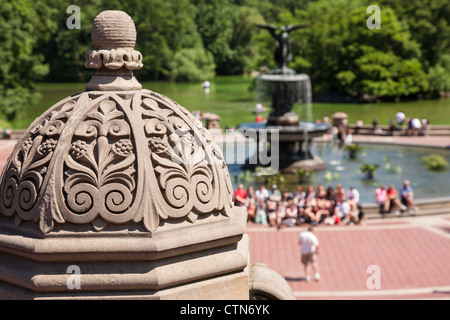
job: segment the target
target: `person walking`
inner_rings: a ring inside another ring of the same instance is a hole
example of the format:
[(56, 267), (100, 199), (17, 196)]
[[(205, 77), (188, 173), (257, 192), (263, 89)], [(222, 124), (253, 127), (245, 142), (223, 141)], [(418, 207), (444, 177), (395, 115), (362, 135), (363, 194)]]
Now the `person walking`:
[(317, 238), (314, 232), (314, 227), (309, 227), (307, 231), (301, 232), (299, 236), (299, 243), (301, 247), (301, 261), (304, 267), (305, 278), (307, 282), (311, 280), (310, 274), (309, 276), (308, 269), (309, 265), (311, 265), (315, 280), (318, 281), (320, 280), (320, 276), (318, 268), (317, 259), (317, 255), (319, 251), (319, 243)]

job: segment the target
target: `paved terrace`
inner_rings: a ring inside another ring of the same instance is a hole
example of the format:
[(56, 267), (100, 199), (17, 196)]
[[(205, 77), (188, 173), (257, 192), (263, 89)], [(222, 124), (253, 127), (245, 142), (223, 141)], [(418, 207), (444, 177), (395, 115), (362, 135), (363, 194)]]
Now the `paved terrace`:
[(4, 139), (0, 139), (0, 172), (2, 172), (4, 166), (9, 156), (17, 142), (17, 140), (13, 139), (8, 140)]
[[(368, 221), (366, 226), (317, 226), (316, 231), (321, 247), (318, 261), (322, 280), (308, 282), (304, 281), (303, 267), (300, 263), (300, 254), (297, 242), (298, 234), (307, 227), (296, 227), (278, 230), (264, 226), (249, 224), (247, 231), (250, 238), (250, 262), (266, 263), (286, 278), (293, 290), (297, 299), (350, 299), (450, 299), (450, 205), (439, 209), (439, 215), (423, 215), (424, 210), (419, 211), (418, 216), (387, 219), (380, 219), (375, 215)], [(450, 145), (450, 136), (428, 137), (395, 137), (354, 136), (354, 142), (365, 142), (435, 146), (444, 149)], [(381, 289), (367, 289), (367, 279), (371, 274), (367, 273), (367, 267), (376, 264), (380, 269), (380, 279)], [(17, 140), (0, 140), (0, 171), (2, 169)]]
[[(250, 240), (250, 262), (266, 263), (285, 278), (293, 289), (295, 297), (300, 300), (324, 300), (337, 299), (342, 300), (371, 299), (450, 299), (450, 214), (442, 215), (379, 220), (377, 219), (369, 220), (366, 226), (339, 226), (319, 226), (314, 229), (320, 244), (318, 260), (321, 277), (320, 281), (305, 282), (303, 267), (300, 263), (300, 248), (298, 244), (298, 235), (307, 227), (296, 227), (277, 230), (273, 228), (249, 224), (247, 230)], [(372, 265), (380, 267), (380, 289), (368, 289), (367, 280), (372, 274), (367, 272), (367, 268)]]
[[(450, 135), (420, 136), (393, 136), (371, 135), (358, 135), (352, 134), (352, 141), (355, 143), (365, 143), (388, 144), (396, 145), (417, 146), (429, 147), (444, 148), (450, 148)], [(333, 137), (330, 135), (325, 135), (321, 138), (316, 140), (330, 141)]]
[[(342, 300), (371, 299), (450, 299), (450, 198), (442, 199), (433, 208), (432, 199), (424, 199), (422, 205), (425, 210), (420, 210), (415, 217), (404, 216), (400, 218), (380, 219), (378, 214), (368, 214), (369, 218), (366, 226), (352, 225), (316, 226), (316, 234), (320, 243), (320, 252), (318, 258), (321, 281), (305, 282), (303, 267), (300, 262), (300, 248), (298, 244), (299, 232), (306, 230), (306, 226), (277, 230), (273, 228), (249, 224), (247, 231), (250, 238), (250, 254), (251, 262), (266, 263), (286, 278), (293, 290), (296, 298), (302, 300), (314, 299), (319, 300), (337, 299)], [(450, 136), (430, 136), (426, 137), (353, 135), (353, 142), (362, 143), (381, 143), (442, 148), (450, 148)], [(380, 267), (380, 289), (367, 289), (367, 279), (372, 275), (366, 271), (371, 264)], [(325, 135), (324, 139), (331, 139)]]

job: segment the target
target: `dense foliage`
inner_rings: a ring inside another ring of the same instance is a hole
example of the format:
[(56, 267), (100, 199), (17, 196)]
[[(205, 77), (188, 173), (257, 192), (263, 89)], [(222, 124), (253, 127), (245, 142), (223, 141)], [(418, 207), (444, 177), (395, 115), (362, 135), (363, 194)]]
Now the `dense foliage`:
[[(308, 24), (309, 28), (297, 30), (291, 33), (294, 60), (290, 67), (311, 76), (315, 95), (332, 93), (365, 98), (370, 100), (427, 97), (431, 98), (450, 91), (450, 4), (447, 0), (380, 0), (376, 3), (363, 0), (131, 0), (80, 0), (70, 2), (81, 8), (81, 29), (69, 30), (65, 24), (70, 15), (66, 11), (69, 2), (61, 0), (7, 0), (0, 6), (0, 20), (3, 30), (0, 36), (0, 113), (12, 119), (20, 106), (33, 103), (36, 97), (33, 88), (34, 81), (88, 81), (93, 71), (84, 69), (84, 53), (91, 48), (90, 31), (92, 20), (101, 10), (114, 9), (126, 11), (135, 21), (138, 37), (136, 49), (142, 52), (144, 59), (144, 68), (135, 74), (139, 80), (203, 81), (216, 75), (237, 75), (275, 67), (273, 59), (274, 41), (268, 32), (254, 27), (255, 24)], [(372, 4), (377, 4), (381, 10), (381, 29), (368, 29), (365, 23), (370, 16), (365, 10)]]
[(46, 6), (40, 4), (30, 5), (30, 1), (24, 0), (16, 0), (2, 3), (0, 7), (0, 24), (3, 28), (0, 37), (0, 114), (9, 120), (14, 119), (22, 107), (33, 104), (39, 97), (34, 88), (34, 82), (40, 79), (48, 73), (48, 66), (44, 62), (44, 55), (35, 51), (40, 42), (48, 40), (48, 36), (49, 30), (54, 30), (54, 26), (50, 17), (52, 10), (47, 10)]

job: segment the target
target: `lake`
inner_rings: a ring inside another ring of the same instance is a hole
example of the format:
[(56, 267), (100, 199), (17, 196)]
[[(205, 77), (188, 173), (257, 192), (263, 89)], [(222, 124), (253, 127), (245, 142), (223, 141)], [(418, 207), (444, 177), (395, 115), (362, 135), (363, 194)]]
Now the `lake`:
[[(233, 127), (240, 123), (251, 122), (256, 118), (253, 112), (256, 103), (255, 92), (250, 89), (254, 80), (253, 78), (244, 76), (229, 76), (225, 77), (217, 77), (211, 80), (211, 89), (209, 95), (205, 93), (200, 83), (142, 82), (144, 88), (161, 93), (176, 101), (190, 111), (200, 110), (217, 114), (221, 116), (221, 124), (224, 129), (226, 126)], [(387, 125), (397, 111), (403, 110), (407, 117), (428, 118), (432, 124), (450, 124), (450, 99), (441, 99), (437, 100), (428, 100), (392, 103), (364, 104), (332, 103), (314, 103), (308, 106), (296, 104), (293, 110), (298, 113), (303, 121), (314, 121), (322, 119), (325, 114), (331, 115), (339, 110), (348, 114), (350, 123), (354, 123), (357, 119), (362, 119), (364, 123), (371, 123), (376, 116), (380, 125)], [(36, 86), (42, 97), (39, 103), (34, 107), (26, 109), (17, 120), (10, 123), (0, 121), (0, 125), (7, 126), (17, 129), (25, 129), (37, 117), (54, 104), (66, 97), (85, 90), (85, 83), (41, 83)], [(264, 116), (268, 115), (267, 111)]]

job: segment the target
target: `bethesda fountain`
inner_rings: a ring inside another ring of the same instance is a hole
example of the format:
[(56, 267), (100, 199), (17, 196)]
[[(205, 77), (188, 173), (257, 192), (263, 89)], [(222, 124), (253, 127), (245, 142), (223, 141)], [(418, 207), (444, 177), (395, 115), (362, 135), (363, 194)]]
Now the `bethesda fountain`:
[[(275, 50), (274, 59), (279, 67), (272, 70), (267, 74), (262, 74), (257, 78), (256, 87), (257, 100), (261, 101), (268, 98), (271, 105), (271, 111), (266, 123), (247, 123), (241, 124), (237, 127), (243, 131), (250, 130), (256, 132), (257, 155), (261, 152), (260, 147), (261, 138), (271, 142), (271, 133), (275, 132), (278, 136), (278, 146), (279, 152), (278, 159), (279, 169), (285, 172), (292, 172), (300, 169), (304, 169), (313, 171), (325, 169), (325, 163), (317, 156), (312, 154), (310, 146), (313, 138), (321, 136), (326, 133), (329, 128), (326, 124), (320, 124), (308, 121), (300, 121), (299, 115), (292, 111), (295, 103), (311, 104), (312, 97), (310, 77), (306, 74), (297, 74), (295, 70), (288, 67), (293, 57), (291, 49), (290, 32), (294, 30), (307, 27), (303, 25), (291, 25), (278, 28), (273, 25), (257, 25), (257, 27), (268, 30), (275, 40)], [(251, 169), (265, 165), (258, 161), (250, 164), (248, 160), (243, 168)]]

